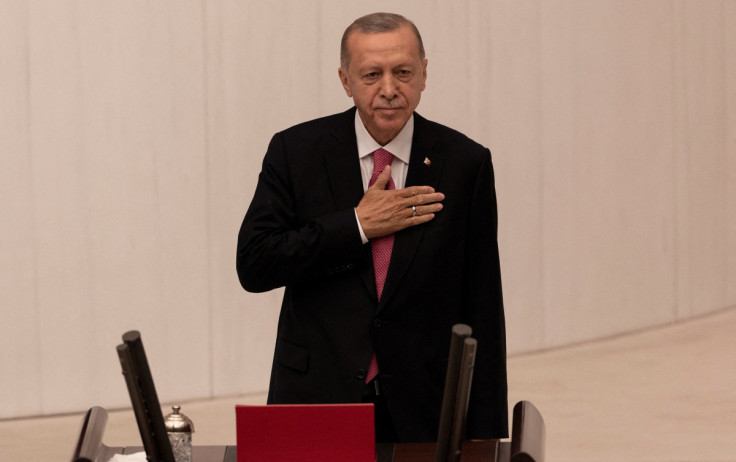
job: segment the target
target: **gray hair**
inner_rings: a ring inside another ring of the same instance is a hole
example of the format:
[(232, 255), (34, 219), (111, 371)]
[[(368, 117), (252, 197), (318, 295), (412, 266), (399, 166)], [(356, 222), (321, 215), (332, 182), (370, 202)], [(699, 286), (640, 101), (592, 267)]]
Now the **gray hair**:
[(423, 61), (425, 58), (425, 52), (421, 36), (416, 26), (413, 22), (401, 15), (392, 13), (379, 12), (363, 16), (355, 20), (345, 31), (342, 37), (341, 44), (341, 48), (340, 63), (343, 70), (347, 70), (350, 60), (350, 55), (347, 43), (350, 36), (353, 32), (358, 31), (365, 34), (388, 32), (396, 30), (404, 25), (409, 26), (417, 39), (419, 55)]

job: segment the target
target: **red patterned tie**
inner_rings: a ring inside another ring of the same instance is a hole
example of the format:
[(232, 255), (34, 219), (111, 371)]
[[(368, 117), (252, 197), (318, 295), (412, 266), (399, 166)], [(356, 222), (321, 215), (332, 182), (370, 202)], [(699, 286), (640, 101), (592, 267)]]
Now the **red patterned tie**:
[[(380, 302), (390, 261), (394, 240), (394, 234), (372, 239), (371, 244), (377, 295)], [(387, 165), (390, 165), (394, 157), (391, 153), (381, 148), (373, 152), (374, 165), (373, 172), (369, 183), (369, 187), (375, 183), (378, 177)], [(378, 368), (375, 353), (373, 353), (366, 377), (366, 384), (374, 379), (378, 372)], [(386, 185), (386, 189), (391, 190), (395, 190), (395, 185), (391, 177)]]

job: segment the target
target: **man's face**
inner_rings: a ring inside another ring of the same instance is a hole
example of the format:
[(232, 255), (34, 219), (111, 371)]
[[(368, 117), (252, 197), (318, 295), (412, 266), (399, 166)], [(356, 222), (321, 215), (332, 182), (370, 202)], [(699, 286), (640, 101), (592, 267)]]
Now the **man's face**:
[(420, 59), (417, 40), (409, 26), (402, 26), (391, 32), (365, 34), (358, 31), (352, 33), (348, 38), (348, 47), (350, 59), (347, 69), (339, 68), (339, 75), (347, 95), (353, 99), (363, 123), (370, 135), (381, 145), (387, 145), (402, 129), (419, 103), (421, 94), (425, 87), (427, 59)]

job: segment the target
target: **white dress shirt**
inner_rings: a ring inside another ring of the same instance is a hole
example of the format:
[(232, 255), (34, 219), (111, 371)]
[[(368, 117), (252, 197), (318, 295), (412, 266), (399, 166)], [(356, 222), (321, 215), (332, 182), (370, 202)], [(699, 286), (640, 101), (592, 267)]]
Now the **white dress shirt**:
[[(404, 188), (408, 170), (414, 127), (414, 119), (413, 114), (397, 136), (386, 145), (382, 146), (370, 135), (361, 120), (357, 110), (355, 116), (355, 129), (364, 191), (367, 191), (373, 171), (374, 162), (372, 153), (381, 147), (395, 156), (391, 165), (391, 175), (396, 189)], [(363, 244), (368, 242), (358, 218), (356, 209), (356, 219)]]

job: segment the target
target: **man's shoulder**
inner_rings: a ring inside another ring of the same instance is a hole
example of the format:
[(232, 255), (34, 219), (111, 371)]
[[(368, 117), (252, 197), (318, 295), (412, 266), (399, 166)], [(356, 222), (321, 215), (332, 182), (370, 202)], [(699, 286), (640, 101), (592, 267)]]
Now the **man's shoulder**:
[(324, 116), (297, 124), (286, 129), (280, 132), (281, 135), (286, 137), (307, 138), (311, 138), (320, 137), (330, 133), (349, 134), (352, 129), (354, 132), (354, 119), (355, 107), (340, 113)]
[(451, 146), (466, 152), (486, 153), (487, 148), (456, 129), (425, 118), (420, 115), (415, 113), (415, 134), (421, 137), (428, 136), (444, 145)]

